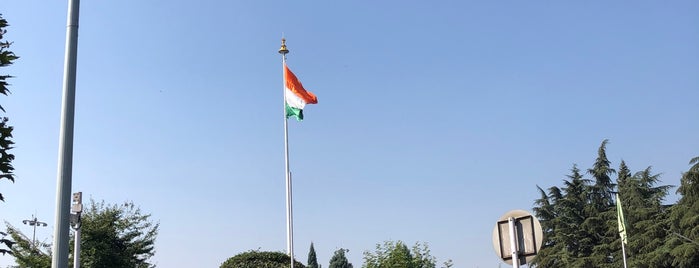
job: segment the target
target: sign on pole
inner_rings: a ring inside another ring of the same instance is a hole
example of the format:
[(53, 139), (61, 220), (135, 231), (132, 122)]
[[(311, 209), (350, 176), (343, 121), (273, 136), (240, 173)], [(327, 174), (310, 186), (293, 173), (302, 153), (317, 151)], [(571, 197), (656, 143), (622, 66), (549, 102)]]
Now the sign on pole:
[(532, 215), (526, 211), (522, 210), (515, 210), (505, 213), (498, 221), (493, 230), (493, 245), (497, 255), (505, 262), (516, 267), (525, 264), (530, 263), (540, 249), (543, 239), (543, 232), (539, 221)]

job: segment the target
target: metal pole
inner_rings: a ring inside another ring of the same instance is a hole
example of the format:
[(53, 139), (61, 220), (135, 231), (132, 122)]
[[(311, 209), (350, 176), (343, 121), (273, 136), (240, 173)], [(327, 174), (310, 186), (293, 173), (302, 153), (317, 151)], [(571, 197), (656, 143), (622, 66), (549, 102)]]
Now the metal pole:
[(622, 248), (623, 260), (624, 268), (627, 268), (626, 256), (625, 252), (625, 248), (623, 240), (622, 240), (621, 244)]
[(515, 233), (515, 219), (511, 216), (508, 220), (509, 229), (510, 241), (510, 246), (512, 257), (512, 261), (513, 267), (519, 267), (519, 262), (517, 246), (517, 236)]
[(76, 268), (80, 268), (80, 257), (81, 237), (81, 229), (79, 226), (75, 231), (74, 251), (74, 263), (73, 267)]
[(288, 127), (288, 122), (286, 114), (286, 97), (285, 99), (286, 91), (286, 56), (289, 52), (285, 44), (285, 39), (282, 37), (282, 45), (279, 51), (282, 55), (283, 71), (283, 92), (284, 96), (283, 103), (284, 133), (285, 155), (286, 198), (286, 209), (287, 237), (287, 251), (290, 258), (290, 267), (293, 268), (294, 266), (293, 237), (293, 220), (292, 197), (292, 188), (291, 175), (289, 165)]
[(72, 172), (73, 141), (74, 121), (77, 51), (79, 12), (80, 0), (68, 0), (68, 7), (65, 54), (61, 119), (57, 178), (55, 226), (52, 261), (52, 268), (67, 268), (68, 264), (69, 246), (69, 212), (71, 200)]
[(30, 220), (23, 220), (22, 222), (25, 224), (27, 224), (33, 227), (32, 245), (30, 246), (34, 249), (38, 248), (37, 247), (36, 240), (36, 230), (37, 226), (47, 227), (46, 226), (48, 225), (44, 222), (42, 222), (38, 221), (38, 218), (34, 215), (32, 215), (32, 219)]
[(35, 243), (36, 239), (35, 237), (36, 229), (36, 220), (38, 219), (34, 218), (33, 231), (32, 244), (35, 248), (36, 246), (36, 241)]

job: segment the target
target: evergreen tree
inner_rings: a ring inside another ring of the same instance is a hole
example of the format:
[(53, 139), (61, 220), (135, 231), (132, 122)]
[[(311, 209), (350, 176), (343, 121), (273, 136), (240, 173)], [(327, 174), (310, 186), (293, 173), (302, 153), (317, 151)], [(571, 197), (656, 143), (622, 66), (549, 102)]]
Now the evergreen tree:
[[(606, 157), (606, 139), (598, 149), (598, 156), (592, 167), (587, 172), (593, 179), (584, 179), (575, 165), (562, 188), (550, 187), (547, 192), (537, 185), (540, 196), (535, 202), (534, 212), (540, 220), (545, 235), (543, 245), (533, 262), (536, 267), (546, 268), (551, 267), (622, 267), (621, 241), (617, 224), (616, 203), (613, 197), (615, 185), (609, 178), (615, 173)], [(654, 267), (699, 267), (699, 203), (699, 157), (690, 160), (691, 167), (683, 176), (678, 192), (683, 197), (673, 206), (662, 205), (671, 186), (660, 184), (660, 175), (653, 173), (650, 167), (633, 174), (624, 161), (620, 164), (616, 183), (624, 211), (628, 244), (625, 246), (629, 267), (649, 268)]]
[(600, 146), (598, 150), (598, 156), (592, 168), (588, 169), (588, 173), (593, 176), (594, 184), (591, 189), (591, 201), (597, 210), (602, 211), (606, 211), (614, 204), (612, 192), (613, 192), (615, 186), (612, 182), (611, 177), (616, 171), (611, 168), (611, 162), (607, 159), (606, 152), (606, 146), (609, 141), (605, 139)]
[(682, 175), (681, 184), (677, 191), (681, 196), (680, 200), (671, 209), (669, 218), (670, 222), (670, 235), (666, 243), (672, 257), (672, 267), (699, 267), (699, 157), (695, 157), (690, 162), (691, 168)]
[(589, 180), (584, 179), (576, 165), (571, 168), (571, 173), (565, 181), (562, 190), (563, 194), (555, 206), (558, 211), (558, 218), (557, 220), (559, 241), (561, 244), (560, 260), (562, 265), (558, 267), (584, 267), (590, 260), (586, 259), (591, 255), (595, 242), (586, 229), (581, 228), (589, 217), (586, 211), (586, 207), (589, 203), (588, 197), (589, 193)]
[(307, 267), (310, 268), (319, 268), (317, 260), (316, 254), (313, 243), (311, 243), (309, 252), (308, 256)]
[(588, 169), (588, 173), (592, 176), (594, 182), (590, 189), (589, 195), (590, 201), (586, 207), (585, 212), (587, 216), (581, 227), (585, 230), (593, 247), (586, 263), (594, 264), (598, 267), (614, 267), (614, 258), (612, 254), (614, 250), (612, 244), (615, 240), (618, 229), (612, 194), (615, 186), (612, 182), (611, 177), (616, 171), (610, 167), (611, 163), (607, 158), (606, 153), (606, 146), (609, 140), (604, 140), (598, 150), (598, 156), (592, 168)]
[(348, 260), (345, 255), (346, 252), (349, 252), (349, 250), (341, 248), (337, 250), (336, 250), (333, 255), (331, 259), (330, 258), (329, 268), (353, 268), (353, 266)]
[(556, 209), (555, 204), (561, 197), (561, 192), (559, 188), (554, 186), (550, 188), (548, 193), (543, 189), (537, 185), (537, 188), (541, 197), (535, 200), (534, 212), (542, 227), (543, 235), (542, 247), (532, 262), (536, 267), (555, 267), (562, 266), (560, 255), (562, 252), (562, 244), (556, 236), (558, 225), (558, 216), (559, 212)]
[[(620, 168), (619, 189), (626, 222), (628, 246), (626, 250), (628, 258), (628, 265), (632, 267), (671, 267), (669, 251), (664, 245), (667, 235), (667, 215), (662, 203), (668, 193), (670, 186), (656, 186), (659, 181), (659, 174), (652, 174), (650, 167), (626, 179), (627, 173), (622, 176), (621, 171), (625, 166), (625, 162)], [(617, 240), (611, 245), (617, 249), (614, 255), (617, 265), (622, 265), (620, 240), (617, 235)]]

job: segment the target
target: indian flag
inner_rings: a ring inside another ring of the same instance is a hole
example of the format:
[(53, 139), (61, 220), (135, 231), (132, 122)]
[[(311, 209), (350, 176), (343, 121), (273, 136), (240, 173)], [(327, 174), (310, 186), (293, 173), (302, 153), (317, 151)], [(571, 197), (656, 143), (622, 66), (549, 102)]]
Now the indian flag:
[(305, 90), (298, 79), (291, 71), (285, 63), (284, 68), (285, 98), (286, 118), (295, 117), (299, 121), (303, 120), (303, 109), (306, 104), (317, 104), (317, 97), (311, 92)]

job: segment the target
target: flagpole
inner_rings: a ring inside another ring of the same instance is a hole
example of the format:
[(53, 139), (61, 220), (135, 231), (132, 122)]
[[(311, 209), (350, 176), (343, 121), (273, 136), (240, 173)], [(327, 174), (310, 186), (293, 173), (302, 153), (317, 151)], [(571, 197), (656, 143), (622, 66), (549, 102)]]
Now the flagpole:
[(624, 268), (627, 268), (627, 264), (625, 250), (624, 242), (622, 240), (621, 246), (622, 244), (622, 250), (623, 260)]
[[(293, 238), (293, 219), (292, 196), (292, 188), (291, 175), (289, 165), (288, 127), (288, 122), (286, 112), (286, 99), (283, 97), (284, 125), (284, 134), (285, 156), (285, 166), (286, 188), (286, 205), (287, 251), (290, 258), (290, 267), (294, 268)], [(282, 42), (281, 47), (278, 52), (282, 55), (283, 73), (283, 95), (285, 98), (286, 90), (286, 80), (285, 76), (286, 56), (289, 52), (285, 43), (285, 38), (282, 38)]]

